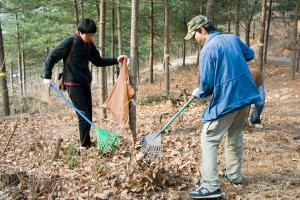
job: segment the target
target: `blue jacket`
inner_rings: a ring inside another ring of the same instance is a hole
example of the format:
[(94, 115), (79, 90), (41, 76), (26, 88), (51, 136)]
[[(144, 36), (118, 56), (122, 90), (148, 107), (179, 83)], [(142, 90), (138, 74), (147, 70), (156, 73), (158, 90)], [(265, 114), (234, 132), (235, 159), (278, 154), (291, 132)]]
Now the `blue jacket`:
[(258, 91), (248, 67), (247, 61), (254, 59), (254, 51), (241, 41), (239, 37), (231, 34), (221, 34), (220, 32), (214, 31), (207, 36), (205, 43), (200, 53), (199, 68), (200, 75), (199, 92), (197, 96), (202, 99), (210, 95), (210, 101), (202, 116), (202, 120), (205, 122), (219, 118), (226, 114), (240, 109), (246, 106), (257, 102), (261, 100)]

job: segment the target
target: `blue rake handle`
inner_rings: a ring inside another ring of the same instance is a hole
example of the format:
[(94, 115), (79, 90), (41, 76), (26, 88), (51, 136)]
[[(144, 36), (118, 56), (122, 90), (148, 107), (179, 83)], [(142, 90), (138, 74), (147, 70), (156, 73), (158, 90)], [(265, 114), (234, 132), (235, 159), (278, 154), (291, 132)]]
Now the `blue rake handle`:
[(94, 123), (89, 120), (82, 112), (83, 111), (81, 111), (74, 106), (69, 100), (65, 98), (63, 94), (51, 83), (50, 82), (50, 86), (59, 96), (60, 97), (69, 105), (79, 114), (95, 129), (97, 129), (97, 128)]

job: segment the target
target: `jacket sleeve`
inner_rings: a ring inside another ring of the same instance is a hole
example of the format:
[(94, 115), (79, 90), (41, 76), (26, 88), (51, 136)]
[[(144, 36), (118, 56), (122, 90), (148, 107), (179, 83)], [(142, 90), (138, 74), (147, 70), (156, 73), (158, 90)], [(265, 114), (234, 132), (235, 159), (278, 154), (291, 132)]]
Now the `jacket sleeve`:
[(248, 61), (249, 61), (253, 59), (254, 57), (254, 51), (242, 41), (240, 41), (242, 40), (238, 38), (241, 49), (244, 56), (247, 62)]
[(51, 79), (52, 75), (52, 70), (55, 64), (62, 59), (66, 57), (69, 49), (70, 49), (74, 39), (71, 37), (69, 37), (64, 40), (56, 47), (54, 48), (48, 56), (45, 62), (44, 78), (47, 79)]
[(98, 67), (107, 66), (118, 64), (118, 62), (116, 58), (105, 58), (105, 59), (100, 56), (99, 52), (96, 48), (94, 44), (91, 44), (91, 51), (90, 60), (94, 65)]
[(200, 62), (200, 66), (198, 67), (202, 68), (198, 71), (201, 73), (199, 74), (200, 76), (199, 91), (197, 96), (203, 99), (212, 94), (214, 87), (214, 83), (215, 65), (214, 59), (212, 55), (212, 54), (205, 53), (201, 55)]

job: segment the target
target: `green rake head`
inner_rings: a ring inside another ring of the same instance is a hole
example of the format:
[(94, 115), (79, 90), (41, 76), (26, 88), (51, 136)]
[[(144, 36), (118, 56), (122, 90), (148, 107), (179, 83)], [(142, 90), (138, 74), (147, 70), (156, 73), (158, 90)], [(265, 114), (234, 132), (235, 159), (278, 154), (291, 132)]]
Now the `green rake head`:
[(97, 145), (100, 151), (103, 152), (104, 152), (109, 149), (114, 150), (116, 149), (120, 140), (120, 136), (116, 133), (112, 131), (110, 131), (103, 129), (98, 128), (96, 129), (97, 141)]

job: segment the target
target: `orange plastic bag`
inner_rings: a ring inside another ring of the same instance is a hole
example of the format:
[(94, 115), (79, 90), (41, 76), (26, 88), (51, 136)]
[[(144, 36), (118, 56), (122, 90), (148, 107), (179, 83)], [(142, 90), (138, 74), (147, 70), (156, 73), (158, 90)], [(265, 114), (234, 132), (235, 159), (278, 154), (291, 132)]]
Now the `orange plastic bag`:
[(127, 123), (129, 114), (129, 102), (132, 97), (134, 94), (134, 88), (130, 85), (128, 67), (126, 62), (123, 62), (118, 79), (117, 79), (116, 83), (105, 101), (102, 106), (107, 109), (109, 109), (113, 116), (117, 121), (120, 125), (124, 125)]

